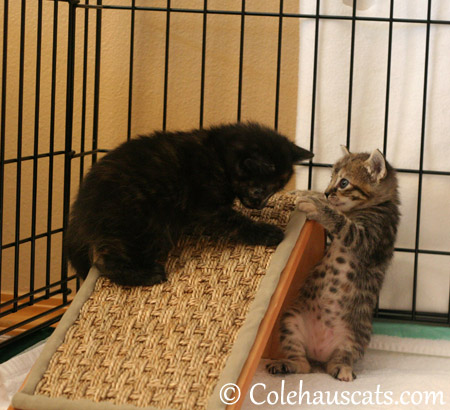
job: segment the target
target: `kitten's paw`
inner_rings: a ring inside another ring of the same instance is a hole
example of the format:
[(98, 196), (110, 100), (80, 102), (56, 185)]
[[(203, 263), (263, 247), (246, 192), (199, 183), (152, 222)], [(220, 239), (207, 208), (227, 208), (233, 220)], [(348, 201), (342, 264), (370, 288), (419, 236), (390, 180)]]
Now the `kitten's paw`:
[(288, 360), (275, 360), (271, 362), (266, 365), (266, 370), (271, 374), (292, 374), (296, 373), (305, 374), (311, 372), (311, 365), (305, 357), (303, 360), (296, 361)]
[(305, 212), (308, 216), (313, 214), (317, 212), (317, 208), (315, 204), (311, 201), (310, 201), (308, 197), (304, 197), (299, 200), (297, 204), (297, 208), (301, 211)]
[(295, 373), (295, 367), (290, 362), (286, 361), (278, 360), (280, 361), (274, 361), (266, 365), (266, 370), (271, 374), (291, 374)]
[(343, 366), (338, 366), (336, 367), (331, 375), (335, 378), (342, 381), (352, 381), (357, 378), (351, 367), (346, 365), (341, 365)]
[(301, 197), (315, 197), (322, 198), (324, 197), (324, 193), (316, 191), (306, 190), (300, 190), (296, 191), (297, 195)]
[(149, 270), (143, 279), (143, 281), (142, 285), (145, 286), (150, 286), (163, 283), (167, 281), (167, 276), (165, 271), (164, 266), (158, 263), (154, 263)]
[(263, 223), (256, 223), (242, 229), (238, 234), (239, 237), (245, 244), (252, 245), (277, 246), (283, 239), (284, 237), (284, 232), (278, 227), (274, 225)]
[(153, 269), (144, 268), (129, 267), (125, 270), (111, 271), (105, 274), (111, 281), (119, 285), (124, 286), (151, 286), (165, 282), (167, 279), (166, 274), (163, 267), (160, 264), (160, 267)]
[(319, 205), (316, 198), (315, 197), (307, 196), (303, 196), (301, 197), (300, 197), (297, 203), (297, 208), (301, 211), (305, 212), (307, 214), (307, 218), (310, 219), (314, 219), (316, 215), (318, 212), (318, 205)]
[(312, 191), (313, 192), (306, 191), (302, 191), (306, 193), (300, 197), (297, 202), (297, 208), (301, 211), (305, 212), (308, 219), (316, 220), (320, 220), (320, 215), (324, 208), (326, 204), (326, 202), (324, 194)]
[(271, 246), (275, 246), (279, 244), (284, 238), (284, 232), (278, 227), (269, 224), (265, 224), (260, 226), (261, 238), (262, 245)]
[(167, 278), (165, 274), (164, 275), (160, 274), (156, 274), (151, 276), (147, 279), (143, 281), (142, 286), (152, 286), (154, 285), (163, 283), (167, 281)]
[(150, 265), (152, 266), (145, 268), (140, 268), (139, 270), (131, 271), (128, 277), (128, 283), (124, 283), (127, 285), (136, 286), (151, 286), (163, 283), (167, 281), (167, 276), (163, 265), (155, 262)]

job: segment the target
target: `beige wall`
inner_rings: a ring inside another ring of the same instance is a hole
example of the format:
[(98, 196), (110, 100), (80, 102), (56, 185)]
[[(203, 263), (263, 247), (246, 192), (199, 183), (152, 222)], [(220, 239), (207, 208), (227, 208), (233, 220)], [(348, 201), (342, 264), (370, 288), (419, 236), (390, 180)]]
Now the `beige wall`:
[[(131, 13), (127, 11), (104, 10), (103, 15), (99, 125), (99, 148), (112, 148), (126, 138), (127, 123), (130, 28)], [(172, 12), (171, 16), (167, 119), (167, 129), (188, 129), (199, 126), (200, 108), (201, 50), (203, 15)], [(136, 12), (132, 126), (131, 135), (146, 133), (162, 128), (166, 12)], [(241, 19), (240, 15), (218, 15), (210, 14), (207, 21), (204, 125), (237, 120), (240, 31)], [(245, 20), (245, 35), (243, 69), (242, 119), (259, 121), (270, 126), (274, 126), (276, 74), (278, 35), (278, 18), (248, 16)], [(279, 130), (294, 139), (295, 133), (298, 68), (298, 18), (284, 18), (283, 25), (282, 69), (280, 96)], [(17, 158), (20, 19), (20, 1), (10, 1), (8, 40), (8, 59), (6, 113), (6, 138), (5, 159)], [(22, 140), (22, 156), (32, 155), (34, 146), (37, 1), (29, 0), (26, 9), (25, 69)], [(39, 133), (39, 153), (49, 153), (50, 130), (51, 66), (53, 23), (53, 2), (43, 1), (43, 28)], [(59, 3), (58, 60), (56, 79), (55, 134), (55, 151), (64, 149), (67, 34), (67, 4)], [(77, 27), (73, 149), (80, 152), (82, 100), (82, 72), (84, 21), (84, 10), (78, 9), (77, 14)], [(3, 244), (13, 242), (15, 238), (17, 168), (15, 164), (5, 165), (4, 209), (3, 214)], [(31, 236), (33, 161), (24, 161), (22, 165), (20, 239)], [(87, 150), (91, 146), (93, 117), (95, 10), (89, 13), (89, 41), (88, 54), (86, 138)], [(43, 233), (47, 228), (49, 158), (38, 160), (37, 218), (36, 233)], [(63, 156), (57, 156), (54, 161), (52, 230), (62, 226)], [(14, 247), (3, 251), (2, 270), (2, 291), (11, 290), (14, 266)], [(36, 287), (43, 286), (46, 261), (46, 238), (36, 240)], [(30, 247), (28, 243), (20, 246), (20, 289), (25, 292), (29, 288)], [(51, 278), (57, 280), (60, 274), (61, 234), (52, 236)], [(279, 2), (270, 0), (247, 0), (247, 10), (278, 12)], [(236, 0), (209, 0), (209, 9), (240, 10), (241, 2)], [(202, 8), (203, 0), (172, 0), (172, 7)], [(79, 159), (75, 159), (72, 166), (72, 198), (76, 193), (79, 177)], [(298, 1), (285, 1), (285, 12), (297, 12)], [(104, 4), (131, 4), (123, 0), (105, 1)], [(166, 1), (154, 1), (152, 5), (165, 7)], [(86, 160), (88, 170), (91, 160), (88, 156)], [(142, 0), (137, 5), (150, 4)]]

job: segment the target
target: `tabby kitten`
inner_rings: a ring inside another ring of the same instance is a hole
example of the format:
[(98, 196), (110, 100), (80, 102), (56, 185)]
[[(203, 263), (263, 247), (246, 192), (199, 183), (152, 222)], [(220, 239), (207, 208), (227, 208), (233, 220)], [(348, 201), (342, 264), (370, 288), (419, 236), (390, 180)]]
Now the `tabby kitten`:
[(371, 153), (351, 153), (344, 147), (346, 155), (334, 165), (330, 184), (324, 194), (302, 191), (297, 208), (307, 213), (308, 219), (316, 220), (324, 226), (331, 238), (331, 242), (325, 256), (307, 278), (294, 305), (282, 315), (280, 331), (281, 346), (286, 358), (268, 363), (267, 368), (271, 374), (310, 373), (312, 363), (323, 365), (327, 373), (340, 380), (351, 381), (356, 377), (353, 371), (354, 360), (362, 357), (371, 337), (373, 312), (387, 268), (392, 258), (399, 219), (399, 202), (396, 173), (377, 149)]
[(163, 264), (166, 255), (184, 230), (197, 226), (206, 226), (218, 235), (229, 234), (235, 241), (253, 245), (275, 246), (282, 240), (284, 235), (281, 229), (274, 225), (254, 221), (231, 208), (237, 197), (245, 207), (262, 209), (270, 196), (284, 187), (293, 174), (293, 165), (313, 156), (310, 152), (297, 146), (276, 131), (255, 123), (237, 123), (186, 132), (157, 132), (128, 141), (111, 151), (95, 164), (84, 179), (71, 211), (71, 216), (65, 242), (69, 260), (79, 276), (85, 278), (92, 265), (114, 282), (123, 285), (150, 285), (167, 280)]

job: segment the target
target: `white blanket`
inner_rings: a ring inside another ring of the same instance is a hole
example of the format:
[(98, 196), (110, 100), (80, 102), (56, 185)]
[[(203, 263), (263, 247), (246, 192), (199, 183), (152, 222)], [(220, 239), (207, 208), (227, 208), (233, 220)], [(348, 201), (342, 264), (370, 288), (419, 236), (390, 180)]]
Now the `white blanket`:
[(1, 364), (0, 365), (0, 410), (6, 410), (11, 402), (12, 397), (19, 389), (24, 381), (32, 366), (36, 360), (44, 346), (44, 340), (30, 349), (20, 354)]
[[(428, 354), (401, 353), (383, 350), (368, 349), (364, 358), (356, 364), (355, 371), (357, 378), (354, 382), (340, 382), (325, 374), (290, 375), (285, 377), (273, 376), (264, 370), (265, 362), (260, 363), (242, 410), (275, 410), (301, 408), (348, 409), (418, 409), (422, 410), (433, 409), (450, 409), (450, 350), (448, 341), (435, 341), (420, 339), (403, 339), (386, 336), (374, 336), (374, 344), (397, 350), (402, 349), (406, 351), (408, 345), (414, 350), (422, 350)], [(432, 350), (429, 344), (433, 345), (437, 352), (444, 352), (448, 357), (431, 356)], [(309, 392), (309, 404), (306, 392), (303, 396), (302, 405), (298, 404), (298, 391)], [(427, 403), (427, 392), (435, 392), (436, 402), (431, 395)], [(327, 394), (333, 401), (327, 403)], [(287, 400), (289, 392), (291, 404)], [(341, 404), (336, 404), (335, 396)]]

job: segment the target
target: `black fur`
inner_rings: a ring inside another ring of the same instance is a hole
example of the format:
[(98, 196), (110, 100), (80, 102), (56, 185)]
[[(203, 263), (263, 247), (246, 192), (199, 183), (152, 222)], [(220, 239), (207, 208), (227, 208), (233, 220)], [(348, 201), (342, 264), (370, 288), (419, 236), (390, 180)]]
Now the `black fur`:
[(128, 141), (109, 153), (94, 165), (83, 181), (77, 198), (72, 207), (70, 221), (65, 241), (70, 262), (80, 277), (85, 278), (91, 265), (95, 264), (102, 274), (106, 275), (114, 282), (124, 285), (151, 285), (167, 279), (161, 262), (186, 226), (208, 225), (216, 232), (230, 234), (235, 240), (254, 245), (276, 246), (283, 238), (283, 233), (277, 226), (254, 222), (231, 208), (236, 197), (247, 207), (261, 209), (271, 195), (283, 188), (293, 174), (293, 165), (312, 157), (311, 153), (297, 146), (273, 130), (254, 123), (238, 123), (187, 132), (159, 132)]

